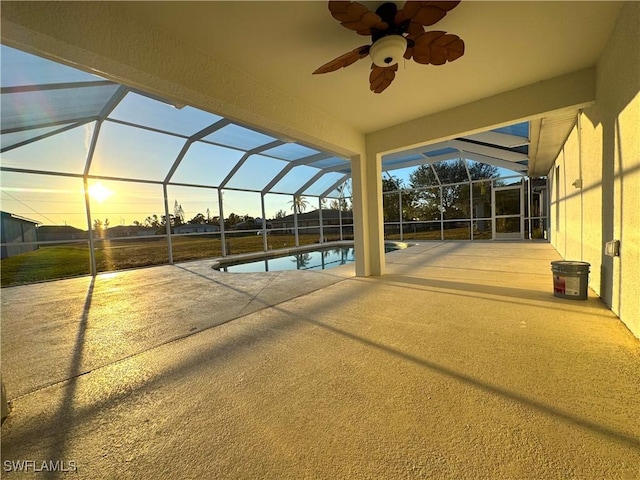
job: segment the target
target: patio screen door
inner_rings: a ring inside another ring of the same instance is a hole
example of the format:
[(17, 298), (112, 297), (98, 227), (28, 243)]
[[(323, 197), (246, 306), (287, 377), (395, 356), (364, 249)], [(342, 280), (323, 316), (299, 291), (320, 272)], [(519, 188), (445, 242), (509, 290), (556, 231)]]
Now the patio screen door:
[(501, 187), (495, 187), (492, 191), (493, 223), (493, 240), (510, 239), (524, 239), (524, 192), (522, 182), (518, 185), (514, 185)]

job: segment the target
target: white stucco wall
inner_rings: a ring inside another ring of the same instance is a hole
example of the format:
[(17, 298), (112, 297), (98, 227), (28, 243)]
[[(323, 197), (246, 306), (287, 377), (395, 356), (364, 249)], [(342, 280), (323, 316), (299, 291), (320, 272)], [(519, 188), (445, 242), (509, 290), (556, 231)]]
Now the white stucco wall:
[[(564, 258), (588, 261), (591, 265), (590, 286), (621, 319), (636, 336), (640, 337), (640, 31), (640, 2), (628, 2), (623, 8), (613, 33), (597, 65), (596, 103), (581, 114), (577, 126), (573, 129), (549, 174), (551, 182), (551, 198), (552, 244)], [(614, 258), (604, 255), (604, 243), (614, 239), (621, 240), (621, 255)], [(571, 185), (577, 179), (582, 179), (582, 188), (576, 188)], [(560, 167), (560, 176), (556, 179), (556, 167)], [(556, 195), (556, 182), (559, 182), (559, 196)], [(559, 230), (555, 227), (559, 219)]]

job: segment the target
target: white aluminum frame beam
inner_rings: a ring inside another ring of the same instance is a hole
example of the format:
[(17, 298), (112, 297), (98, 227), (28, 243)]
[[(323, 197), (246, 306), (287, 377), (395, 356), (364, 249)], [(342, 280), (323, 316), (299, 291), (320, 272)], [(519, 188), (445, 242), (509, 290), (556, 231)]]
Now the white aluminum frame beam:
[(225, 188), (226, 185), (233, 177), (246, 161), (250, 157), (255, 154), (258, 154), (264, 151), (281, 145), (287, 142), (280, 140), (276, 140), (269, 143), (255, 148), (247, 151), (245, 153), (238, 161), (232, 169), (218, 186), (219, 189)]
[(345, 174), (341, 179), (336, 182), (330, 187), (318, 196), (321, 198), (324, 198), (341, 184), (345, 182), (347, 179), (351, 177), (351, 175), (349, 174)]
[(499, 148), (476, 144), (471, 142), (466, 142), (462, 140), (453, 140), (449, 142), (451, 147), (465, 153), (474, 153), (507, 161), (513, 162), (528, 161), (529, 159), (527, 154), (505, 150)]
[(86, 218), (87, 216), (90, 258), (91, 276), (97, 276), (97, 269), (93, 237), (92, 220), (90, 204), (90, 196), (88, 184), (89, 177), (89, 173), (94, 155), (102, 124), (107, 116), (113, 111), (126, 95), (128, 91), (126, 87), (120, 86), (114, 93), (101, 110), (98, 116), (96, 125), (92, 135), (91, 142), (87, 154), (83, 176), (83, 185), (85, 198)]
[(528, 166), (517, 163), (483, 155), (481, 154), (466, 152), (465, 157), (466, 159), (499, 167), (515, 171), (522, 174), (527, 174)]
[(424, 155), (425, 152), (434, 151), (446, 148), (450, 148), (449, 140), (428, 145), (424, 145), (406, 150), (389, 154), (383, 156), (382, 161), (384, 167), (384, 160), (394, 160), (403, 158), (408, 156), (417, 154)]
[(301, 187), (295, 193), (295, 195), (303, 195), (305, 191), (318, 181), (319, 179), (327, 173), (323, 170), (321, 170), (315, 175), (310, 179)]
[(19, 147), (27, 145), (50, 137), (78, 127), (82, 126), (95, 120), (95, 118), (92, 120), (87, 120), (79, 122), (72, 123), (65, 126), (59, 129), (43, 134), (37, 136), (0, 149), (0, 153), (4, 153)]
[[(321, 170), (313, 177), (308, 181), (293, 194), (299, 196), (304, 195), (304, 192), (314, 184), (323, 176), (327, 173), (341, 172), (345, 170), (346, 165), (338, 165), (326, 168)], [(350, 177), (352, 173), (344, 173), (345, 177)], [(323, 193), (319, 196), (325, 196)]]
[(181, 150), (166, 176), (163, 183), (168, 184), (176, 171), (191, 145), (200, 139), (230, 124), (232, 122), (226, 119), (221, 119), (196, 133), (187, 139)]
[(10, 86), (0, 88), (0, 94), (15, 93), (22, 93), (42, 91), (76, 88), (81, 88), (103, 86), (117, 85), (116, 83), (108, 80), (97, 80), (93, 81), (89, 80), (90, 81), (72, 82), (62, 82), (46, 84)]
[(463, 139), (467, 139), (489, 144), (498, 145), (503, 147), (512, 148), (528, 145), (530, 144), (530, 138), (492, 131), (488, 131), (461, 137)]
[(80, 117), (70, 119), (58, 120), (43, 122), (37, 124), (33, 124), (28, 126), (23, 126), (4, 129), (0, 130), (0, 134), (7, 134), (42, 128), (51, 127), (53, 126), (64, 125), (75, 122), (80, 123), (86, 123), (100, 119), (98, 115), (88, 115), (90, 116)]
[[(285, 176), (295, 167), (303, 165), (307, 165), (313, 162), (331, 157), (331, 155), (324, 153), (319, 153), (311, 156), (305, 157), (297, 160), (289, 161), (287, 165), (262, 189), (261, 193), (266, 194)], [(311, 168), (317, 168), (316, 166)]]
[(432, 157), (424, 156), (420, 159), (413, 159), (406, 162), (401, 163), (388, 166), (383, 165), (385, 171), (391, 171), (399, 169), (413, 166), (424, 165), (436, 163), (442, 161), (457, 159), (461, 157), (461, 152), (457, 151), (449, 153), (440, 155)]

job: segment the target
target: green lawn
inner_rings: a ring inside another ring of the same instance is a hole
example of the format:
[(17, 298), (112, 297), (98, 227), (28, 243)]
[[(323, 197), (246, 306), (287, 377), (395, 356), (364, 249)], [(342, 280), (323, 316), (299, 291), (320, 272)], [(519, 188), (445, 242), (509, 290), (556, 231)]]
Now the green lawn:
[[(0, 260), (0, 277), (2, 286), (6, 286), (90, 274), (90, 256), (87, 244), (70, 244), (66, 245), (44, 246), (35, 251)], [(97, 271), (102, 272), (120, 270), (129, 268), (164, 264), (168, 264), (168, 251), (166, 238), (148, 239), (113, 240), (96, 241), (95, 246)], [(184, 236), (172, 238), (174, 262), (216, 257), (221, 256), (221, 243), (219, 237)], [(240, 237), (226, 237), (227, 254), (235, 254), (263, 251), (263, 237), (256, 234)], [(279, 249), (296, 245), (294, 235), (268, 235), (268, 249)], [(317, 233), (299, 236), (300, 245), (317, 243), (319, 239)], [(329, 237), (329, 241), (338, 239)]]
[(39, 281), (85, 274), (90, 273), (90, 258), (87, 246), (67, 245), (55, 246), (43, 247), (38, 250), (7, 258), (0, 261), (0, 277), (2, 286), (35, 282)]

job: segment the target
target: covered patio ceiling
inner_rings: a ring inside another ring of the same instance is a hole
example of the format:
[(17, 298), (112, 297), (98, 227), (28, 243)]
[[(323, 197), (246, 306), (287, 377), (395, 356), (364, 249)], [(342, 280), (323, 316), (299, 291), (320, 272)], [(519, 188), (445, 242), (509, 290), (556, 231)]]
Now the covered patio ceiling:
[[(62, 31), (84, 38), (101, 35), (86, 18), (120, 19), (118, 29), (153, 33), (160, 43), (173, 42), (177, 47), (202, 52), (226, 78), (211, 78), (211, 85), (245, 79), (256, 88), (243, 99), (230, 90), (230, 101), (244, 105), (263, 94), (278, 116), (289, 110), (288, 102), (314, 115), (305, 123), (325, 122), (337, 131), (357, 132), (367, 137), (390, 128), (400, 128), (407, 122), (546, 81), (594, 67), (611, 31), (622, 2), (462, 2), (433, 28), (458, 34), (466, 43), (466, 53), (460, 60), (437, 68), (408, 62), (401, 66), (394, 84), (379, 96), (368, 91), (368, 59), (327, 75), (310, 75), (319, 65), (370, 40), (342, 27), (330, 16), (325, 2), (66, 2), (51, 4), (36, 2), (3, 2), (3, 42), (68, 63), (81, 64), (81, 56), (65, 47), (66, 52), (33, 34), (24, 36), (20, 24), (57, 37)], [(327, 189), (334, 185), (326, 179), (345, 180), (350, 173), (348, 158), (339, 149), (323, 148), (326, 142), (291, 141), (290, 133), (258, 128), (258, 120), (251, 127), (264, 141), (250, 146), (230, 145), (219, 139), (223, 129), (244, 129), (253, 122), (230, 120), (235, 117), (209, 108), (204, 109), (218, 114), (200, 128), (183, 133), (113, 115), (132, 98), (151, 91), (119, 80), (117, 71), (105, 76), (113, 83), (100, 83), (100, 90), (110, 93), (91, 111), (76, 112), (84, 117), (65, 116), (63, 129), (80, 122), (104, 120), (109, 125), (161, 130), (188, 145), (205, 145), (235, 149), (242, 157), (249, 154), (281, 163), (282, 169), (264, 178), (265, 183), (247, 188), (253, 191), (319, 195), (328, 192), (312, 186), (322, 180)], [(458, 136), (399, 149), (383, 157), (383, 171), (460, 156), (512, 169), (522, 174), (545, 175), (572, 127), (579, 107), (548, 111), (543, 115), (523, 117), (514, 123), (489, 126), (486, 131), (466, 131), (462, 125)], [(178, 182), (181, 148), (157, 180)], [(306, 180), (284, 190), (283, 181), (295, 172), (310, 168)], [(21, 125), (5, 126), (3, 117), (3, 151), (18, 143), (5, 143), (4, 136), (18, 138)], [(201, 106), (168, 93), (169, 103)], [(521, 130), (516, 136), (500, 128), (516, 125)], [(229, 177), (217, 181), (217, 186), (232, 187)], [(21, 86), (6, 91), (3, 81), (3, 96), (18, 93)], [(96, 73), (106, 71), (85, 63), (83, 67)], [(363, 2), (372, 11), (382, 2)], [(158, 52), (157, 64), (167, 52)], [(58, 85), (52, 92), (70, 86)], [(175, 115), (191, 110), (188, 106)]]
[[(305, 102), (366, 134), (370, 134), (386, 128), (538, 82), (594, 66), (611, 32), (622, 2), (526, 1), (494, 2), (463, 1), (441, 20), (426, 30), (441, 30), (459, 35), (465, 42), (465, 55), (456, 61), (439, 67), (406, 61), (401, 64), (393, 84), (379, 96), (369, 92), (368, 79), (371, 61), (366, 58), (346, 68), (325, 75), (310, 75), (316, 68), (343, 53), (370, 42), (370, 38), (344, 28), (332, 18), (325, 2), (191, 2), (128, 2), (122, 6), (127, 13), (194, 47), (204, 50), (213, 57)], [(530, 142), (527, 174), (534, 176), (546, 175), (562, 144), (575, 124), (578, 108), (552, 112), (536, 118), (522, 118), (520, 122), (531, 122), (527, 136)], [(487, 155), (486, 149), (482, 155), (488, 159), (497, 158), (496, 166), (512, 161), (510, 154)], [(503, 140), (493, 140), (479, 141), (504, 149)], [(360, 2), (373, 11), (383, 2)], [(423, 154), (441, 149), (440, 145), (421, 149)], [(474, 155), (479, 153), (461, 148), (455, 149)], [(391, 164), (384, 161), (383, 170), (391, 170)], [(516, 171), (523, 172), (520, 166), (513, 166)]]

